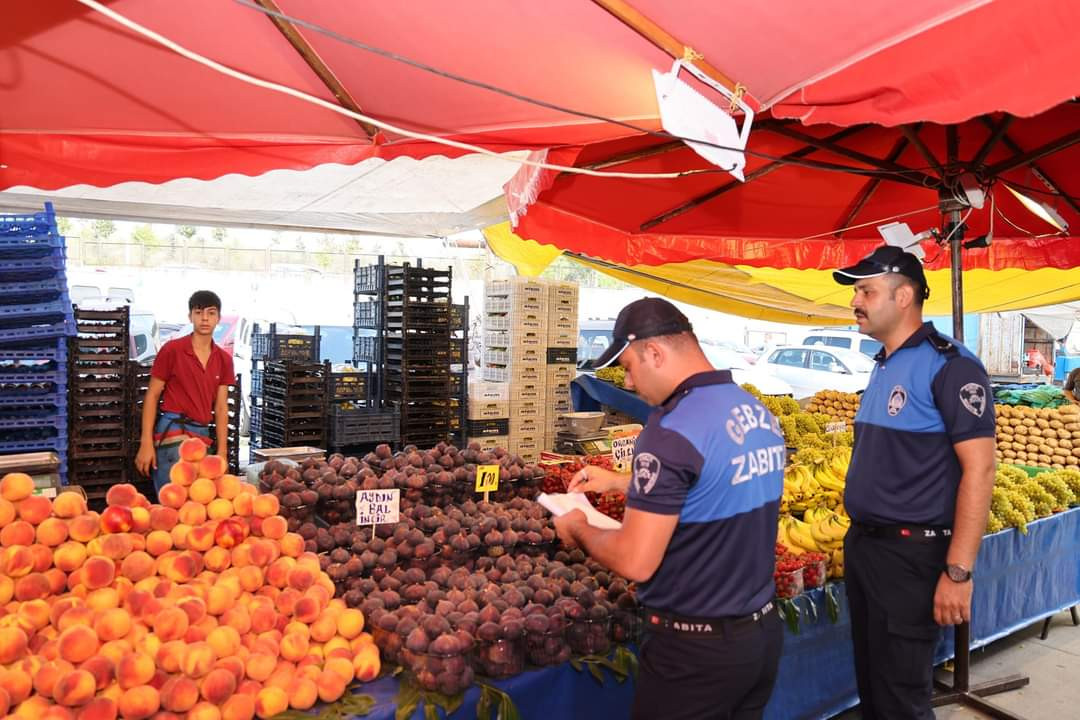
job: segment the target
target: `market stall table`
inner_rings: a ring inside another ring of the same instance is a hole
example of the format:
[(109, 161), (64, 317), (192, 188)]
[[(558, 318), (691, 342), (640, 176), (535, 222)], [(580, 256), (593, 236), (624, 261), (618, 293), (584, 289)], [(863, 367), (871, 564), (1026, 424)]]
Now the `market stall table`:
[(653, 408), (637, 395), (622, 389), (611, 383), (596, 378), (590, 375), (578, 375), (571, 384), (571, 399), (575, 411), (601, 411), (606, 406), (623, 413), (642, 423), (646, 422)]

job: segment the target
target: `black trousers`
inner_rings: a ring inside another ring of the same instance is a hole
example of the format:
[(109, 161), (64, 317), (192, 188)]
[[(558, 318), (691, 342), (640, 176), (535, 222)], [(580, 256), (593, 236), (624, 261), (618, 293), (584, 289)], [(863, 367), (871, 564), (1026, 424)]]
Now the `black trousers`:
[(755, 720), (762, 717), (774, 685), (782, 649), (784, 628), (778, 613), (773, 611), (759, 621), (740, 625), (721, 635), (697, 635), (660, 631), (648, 633), (641, 649), (636, 693), (631, 717), (637, 720), (700, 720), (704, 719)]
[(940, 637), (940, 629), (933, 617), (933, 598), (944, 566), (948, 545), (947, 537), (929, 541), (871, 536), (853, 526), (845, 538), (845, 580), (851, 619), (856, 676), (863, 720), (934, 720), (930, 702), (932, 690), (933, 656)]

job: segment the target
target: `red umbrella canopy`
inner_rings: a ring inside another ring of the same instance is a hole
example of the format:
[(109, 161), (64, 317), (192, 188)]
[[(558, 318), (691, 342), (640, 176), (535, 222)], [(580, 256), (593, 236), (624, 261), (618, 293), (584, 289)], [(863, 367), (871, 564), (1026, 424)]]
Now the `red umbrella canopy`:
[[(263, 10), (237, 1), (198, 0), (176, 3), (112, 0), (107, 7), (215, 61), (397, 125), (498, 150), (572, 145), (614, 140), (638, 133), (611, 120), (656, 129), (657, 108), (650, 70), (670, 68), (672, 55), (658, 48), (655, 35), (626, 23), (627, 12), (635, 9), (678, 42), (746, 88), (750, 104), (811, 122), (895, 124), (915, 120), (950, 122), (996, 110), (1031, 115), (1077, 93), (1077, 75), (1052, 70), (1076, 66), (1075, 44), (1069, 36), (1080, 20), (1080, 4), (1067, 0), (912, 0), (731, 2), (642, 0), (611, 0), (510, 3), (493, 1), (381, 3), (256, 0)], [(465, 151), (375, 128), (297, 99), (252, 86), (195, 63), (74, 0), (9, 4), (0, 31), (0, 124), (0, 189), (21, 184), (49, 190), (78, 183), (107, 186), (133, 179), (157, 183), (184, 177), (211, 179), (230, 173), (254, 175), (273, 169), (304, 169), (328, 162), (352, 164), (371, 157), (457, 155)], [(299, 19), (452, 73), (557, 106), (544, 106), (427, 71), (333, 38)], [(299, 20), (275, 22), (262, 11), (270, 8)]]
[[(993, 231), (991, 247), (965, 250), (966, 268), (1045, 267), (1065, 268), (1080, 265), (1080, 245), (1074, 238), (1080, 219), (1080, 103), (1068, 102), (1030, 119), (993, 113), (951, 127), (927, 123), (890, 128), (874, 125), (805, 127), (770, 118), (759, 123), (751, 136), (745, 184), (705, 162), (684, 145), (653, 136), (591, 145), (580, 150), (575, 164), (636, 172), (705, 171), (672, 180), (594, 178), (566, 174), (546, 178), (551, 185), (521, 219), (517, 232), (521, 236), (594, 257), (624, 264), (659, 264), (697, 259), (766, 267), (833, 268), (852, 263), (883, 241), (875, 227), (897, 219), (908, 224), (915, 234), (941, 225), (940, 194), (961, 194), (964, 183), (987, 191), (986, 204), (967, 215), (967, 240)], [(1068, 224), (1065, 232), (1034, 214), (1006, 186), (1031, 200), (1049, 205)], [(950, 259), (931, 242), (925, 243), (929, 268), (947, 267)]]

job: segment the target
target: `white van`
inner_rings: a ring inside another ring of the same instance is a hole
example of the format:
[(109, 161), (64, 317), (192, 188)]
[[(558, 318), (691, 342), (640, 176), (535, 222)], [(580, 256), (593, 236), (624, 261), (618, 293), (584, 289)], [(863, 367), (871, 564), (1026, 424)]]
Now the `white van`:
[(855, 331), (824, 328), (819, 328), (811, 331), (797, 344), (805, 346), (823, 345), (831, 347), (854, 350), (872, 358), (883, 348), (883, 344), (867, 335)]

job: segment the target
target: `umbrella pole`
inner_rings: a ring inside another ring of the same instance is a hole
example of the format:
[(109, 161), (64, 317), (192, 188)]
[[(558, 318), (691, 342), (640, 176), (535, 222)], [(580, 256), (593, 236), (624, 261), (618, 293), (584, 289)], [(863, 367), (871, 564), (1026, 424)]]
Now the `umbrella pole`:
[(947, 221), (945, 231), (950, 240), (951, 297), (953, 329), (953, 336), (958, 342), (964, 343), (963, 292), (963, 270), (962, 249), (963, 233), (964, 229), (961, 225), (961, 215), (959, 209), (951, 209), (946, 213)]

